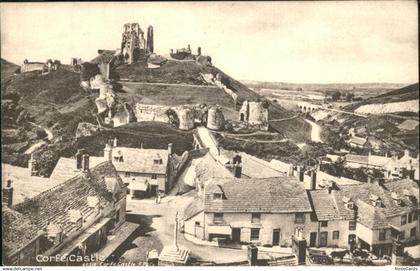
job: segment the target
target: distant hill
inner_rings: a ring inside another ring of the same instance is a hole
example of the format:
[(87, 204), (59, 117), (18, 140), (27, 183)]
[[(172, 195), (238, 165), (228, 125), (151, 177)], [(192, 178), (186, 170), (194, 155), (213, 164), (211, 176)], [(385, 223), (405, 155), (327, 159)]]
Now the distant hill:
[(365, 105), (374, 104), (382, 104), (394, 102), (402, 102), (412, 100), (419, 100), (419, 82), (411, 85), (407, 86), (394, 90), (388, 92), (362, 101), (357, 103), (352, 104), (343, 108), (347, 110), (353, 111), (361, 106)]
[(0, 60), (1, 68), (1, 82), (8, 79), (8, 78), (14, 74), (16, 70), (20, 68), (21, 67), (17, 65), (6, 60), (1, 58)]
[(328, 83), (324, 84), (314, 83), (298, 83), (276, 82), (255, 81), (251, 80), (242, 80), (240, 81), (249, 87), (255, 88), (280, 89), (296, 89), (301, 88), (304, 90), (343, 90), (366, 89), (364, 90), (373, 89), (394, 89), (403, 87), (406, 84), (388, 83), (356, 83), (352, 84), (348, 83)]

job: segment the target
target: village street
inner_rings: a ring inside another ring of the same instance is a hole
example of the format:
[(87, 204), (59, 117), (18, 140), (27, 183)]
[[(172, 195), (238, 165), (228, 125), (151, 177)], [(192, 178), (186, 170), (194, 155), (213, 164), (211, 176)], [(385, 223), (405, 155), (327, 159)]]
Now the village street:
[[(154, 199), (134, 200), (128, 200), (127, 205), (127, 221), (141, 224), (139, 230), (132, 235), (127, 241), (122, 251), (116, 252), (115, 258), (123, 263), (131, 263), (140, 264), (146, 262), (146, 253), (154, 248), (160, 252), (165, 245), (171, 245), (173, 241), (173, 232), (175, 213), (179, 211), (179, 218), (182, 218), (183, 210), (194, 198), (193, 196), (169, 196), (162, 199), (161, 204), (156, 204)], [(221, 248), (197, 245), (188, 241), (184, 238), (183, 234), (178, 234), (178, 244), (180, 248), (185, 248), (191, 250), (191, 256), (201, 261), (210, 261), (219, 263), (223, 263), (245, 261), (247, 258), (247, 250)]]

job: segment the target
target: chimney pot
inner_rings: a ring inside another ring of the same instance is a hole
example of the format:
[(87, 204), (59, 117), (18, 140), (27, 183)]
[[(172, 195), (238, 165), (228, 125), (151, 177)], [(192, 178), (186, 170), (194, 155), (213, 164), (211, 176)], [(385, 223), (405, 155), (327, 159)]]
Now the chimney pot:
[(168, 150), (169, 154), (173, 154), (173, 143), (169, 143), (168, 146)]
[(118, 139), (116, 138), (114, 138), (113, 142), (113, 146), (116, 147), (118, 146)]
[(88, 170), (89, 172), (89, 160), (90, 156), (88, 154), (84, 154), (83, 157), (83, 161), (82, 165), (83, 171), (87, 172)]
[(8, 207), (11, 207), (13, 204), (13, 188), (11, 184), (13, 182), (10, 180), (7, 181), (7, 186), (4, 188), (3, 189), (2, 202), (7, 204)]

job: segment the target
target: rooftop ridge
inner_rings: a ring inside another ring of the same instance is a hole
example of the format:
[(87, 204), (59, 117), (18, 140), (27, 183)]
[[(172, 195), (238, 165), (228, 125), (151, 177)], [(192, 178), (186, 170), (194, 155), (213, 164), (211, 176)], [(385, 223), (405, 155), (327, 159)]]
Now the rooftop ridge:
[[(60, 184), (42, 192), (34, 197), (29, 200), (32, 201), (36, 200), (49, 193), (59, 189), (68, 184), (77, 180), (80, 176), (82, 172), (81, 172), (77, 174), (64, 182)], [(23, 201), (23, 202), (17, 204), (13, 206), (13, 209), (19, 209), (25, 207), (28, 203), (27, 201)], [(91, 170), (94, 170), (106, 164), (111, 164), (112, 166), (112, 163), (108, 161), (104, 161), (92, 168)], [(70, 159), (72, 158), (67, 158)]]

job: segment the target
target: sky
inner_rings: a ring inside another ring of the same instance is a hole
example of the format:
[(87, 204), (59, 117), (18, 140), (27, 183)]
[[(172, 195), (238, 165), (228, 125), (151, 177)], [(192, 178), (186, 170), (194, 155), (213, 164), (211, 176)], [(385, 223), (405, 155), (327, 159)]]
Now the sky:
[(69, 63), (71, 56), (89, 60), (95, 57), (98, 49), (115, 49), (120, 46), (123, 24), (129, 22), (138, 22), (145, 33), (150, 24), (154, 29), (154, 47), (157, 54), (168, 55), (171, 48), (182, 48), (190, 44), (193, 51), (200, 45), (203, 54), (212, 56), (213, 64), (236, 79), (301, 83), (363, 83), (370, 82), (413, 83), (418, 82), (418, 10), (416, 1), (367, 1), (289, 2), (139, 2), (49, 3), (0, 3), (1, 35), (1, 57), (20, 65), (26, 57), (30, 61), (44, 61), (49, 58), (58, 59), (63, 63)]

